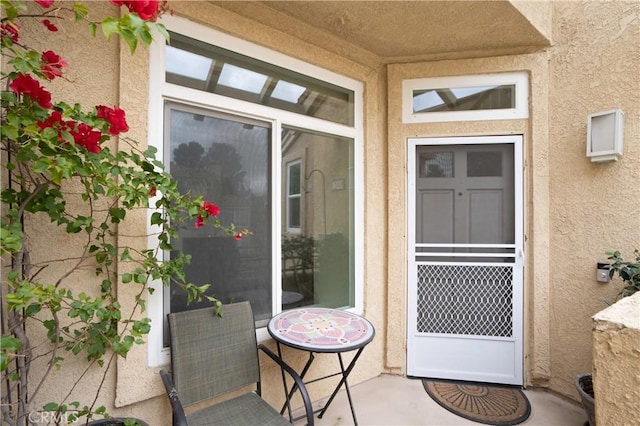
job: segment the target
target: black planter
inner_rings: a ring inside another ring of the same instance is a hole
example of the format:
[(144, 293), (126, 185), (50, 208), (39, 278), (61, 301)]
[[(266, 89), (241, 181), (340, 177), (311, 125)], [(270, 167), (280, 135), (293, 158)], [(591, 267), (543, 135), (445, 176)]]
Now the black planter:
[(595, 417), (595, 408), (592, 374), (580, 374), (575, 377), (575, 386), (581, 398), (582, 404), (588, 416), (588, 426), (596, 426)]

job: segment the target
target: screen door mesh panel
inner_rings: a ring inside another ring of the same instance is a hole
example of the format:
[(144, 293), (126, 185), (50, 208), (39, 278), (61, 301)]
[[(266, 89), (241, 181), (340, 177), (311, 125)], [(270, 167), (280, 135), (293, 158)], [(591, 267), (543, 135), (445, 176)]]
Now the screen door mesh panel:
[(503, 337), (511, 337), (513, 325), (512, 321), (513, 313), (512, 301), (513, 295), (512, 277), (513, 273), (511, 266), (451, 265), (434, 265), (418, 264), (418, 275), (417, 292), (418, 306), (417, 331), (425, 333), (452, 334)]

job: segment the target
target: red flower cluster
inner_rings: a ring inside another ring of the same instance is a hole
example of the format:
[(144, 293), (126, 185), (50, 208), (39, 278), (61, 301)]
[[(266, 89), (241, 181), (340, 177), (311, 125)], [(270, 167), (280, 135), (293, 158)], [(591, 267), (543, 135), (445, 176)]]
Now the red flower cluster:
[(95, 130), (90, 126), (85, 123), (77, 123), (71, 120), (67, 121), (62, 119), (62, 114), (58, 111), (54, 110), (50, 114), (46, 121), (36, 123), (41, 130), (48, 128), (52, 128), (57, 131), (59, 143), (67, 143), (63, 136), (63, 132), (69, 132), (72, 136), (76, 145), (83, 146), (88, 152), (95, 153), (101, 153), (100, 141), (103, 134), (99, 131)]
[(220, 211), (219, 207), (217, 205), (207, 202), (209, 201), (204, 201), (203, 205), (202, 210), (206, 211), (210, 216), (214, 216), (215, 217), (219, 215)]
[(35, 2), (44, 8), (48, 8), (52, 6), (55, 0), (35, 0)]
[(13, 23), (9, 23), (5, 24), (1, 24), (0, 27), (0, 36), (4, 36), (8, 37), (14, 42), (18, 42), (19, 38), (19, 34), (18, 31), (21, 27), (17, 24)]
[(159, 16), (165, 9), (167, 1), (165, 0), (161, 1), (157, 0), (110, 0), (111, 3), (117, 6), (126, 6), (130, 12), (137, 13), (141, 19), (155, 22)]
[(20, 74), (9, 84), (9, 88), (15, 93), (19, 95), (23, 94), (35, 101), (43, 108), (51, 108), (52, 105), (51, 100), (51, 94), (42, 87), (39, 82), (29, 75)]
[[(215, 217), (219, 215), (220, 211), (218, 206), (207, 201), (206, 200), (201, 208), (201, 210), (209, 216), (213, 216)], [(204, 218), (202, 214), (198, 214), (196, 219), (195, 226), (197, 228), (204, 226)]]
[(110, 125), (109, 132), (111, 135), (116, 136), (120, 133), (129, 131), (129, 128), (125, 116), (125, 111), (116, 106), (115, 105), (113, 109), (105, 106), (100, 105), (96, 107), (97, 111), (97, 117), (108, 121)]
[(58, 28), (52, 23), (47, 19), (43, 19), (45, 20), (42, 20), (43, 25), (50, 31), (53, 32), (57, 32), (58, 30)]
[(41, 60), (43, 63), (42, 67), (42, 71), (46, 78), (51, 80), (62, 75), (61, 67), (65, 67), (68, 65), (66, 61), (62, 60), (59, 55), (54, 52), (50, 50), (42, 53)]
[(71, 130), (70, 132), (74, 139), (75, 144), (85, 147), (88, 152), (93, 153), (100, 153), (101, 149), (100, 142), (102, 135), (100, 131), (95, 130), (90, 126), (85, 123), (78, 123), (76, 130)]

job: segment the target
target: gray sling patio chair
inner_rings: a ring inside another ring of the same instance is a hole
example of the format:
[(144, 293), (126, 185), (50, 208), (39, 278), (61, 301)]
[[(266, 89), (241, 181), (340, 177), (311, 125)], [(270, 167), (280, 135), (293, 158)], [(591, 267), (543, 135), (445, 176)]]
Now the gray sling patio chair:
[[(259, 426), (292, 424), (261, 398), (261, 392), (258, 348), (262, 351), (292, 377), (298, 388), (304, 404), (308, 426), (314, 426), (313, 409), (305, 386), (297, 373), (264, 345), (257, 346), (254, 319), (249, 301), (223, 305), (222, 316), (216, 315), (214, 307), (168, 314), (171, 342), (172, 375), (163, 369), (160, 373), (172, 407), (174, 426), (192, 425)], [(203, 402), (239, 390), (246, 390), (242, 394), (212, 405), (199, 409)], [(197, 411), (190, 412), (189, 407), (198, 404)]]

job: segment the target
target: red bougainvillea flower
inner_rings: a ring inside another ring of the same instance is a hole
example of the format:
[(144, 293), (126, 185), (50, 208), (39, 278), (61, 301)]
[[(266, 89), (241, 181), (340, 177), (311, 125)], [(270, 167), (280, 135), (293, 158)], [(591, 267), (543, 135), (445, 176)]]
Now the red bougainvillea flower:
[(43, 108), (51, 108), (52, 105), (51, 100), (51, 94), (43, 88), (41, 86), (39, 82), (29, 75), (20, 74), (9, 84), (9, 88), (15, 93), (19, 95), (22, 94), (27, 96), (38, 103)]
[(195, 228), (199, 228), (203, 226), (204, 226), (204, 219), (202, 215), (198, 214), (196, 220), (195, 224)]
[(19, 38), (19, 34), (18, 32), (21, 27), (18, 24), (14, 23), (6, 23), (8, 24), (4, 24), (0, 25), (0, 36), (4, 36), (8, 37), (14, 42), (18, 42)]
[(54, 51), (48, 50), (50, 51), (43, 52), (41, 56), (42, 66), (42, 71), (46, 78), (51, 80), (62, 75), (61, 68), (68, 66), (67, 62), (62, 59)]
[(44, 122), (37, 122), (38, 127), (42, 130), (47, 128), (51, 128), (57, 131), (59, 143), (68, 143), (61, 134), (67, 130), (72, 136), (75, 144), (83, 147), (89, 152), (97, 154), (101, 152), (101, 148), (100, 144), (102, 135), (100, 131), (94, 129), (86, 123), (77, 123), (71, 120), (67, 121), (62, 119), (62, 114), (55, 109)]
[(242, 239), (243, 235), (241, 232), (239, 232), (234, 235), (234, 238), (239, 241), (240, 240)]
[(47, 19), (43, 19), (45, 20), (42, 20), (43, 25), (50, 31), (53, 32), (57, 32), (58, 30), (58, 28), (52, 23)]
[(166, 7), (166, 0), (162, 1), (156, 0), (110, 0), (111, 3), (117, 6), (126, 6), (130, 12), (137, 13), (140, 18), (147, 21), (156, 21), (158, 17)]
[(214, 216), (215, 217), (219, 215), (220, 211), (219, 207), (218, 206), (207, 201), (206, 202), (205, 200), (203, 205), (202, 210), (207, 212), (210, 216)]
[(97, 112), (97, 117), (108, 121), (110, 125), (109, 132), (111, 135), (115, 136), (123, 132), (127, 132), (129, 129), (125, 116), (125, 111), (116, 106), (112, 110), (112, 108), (101, 105), (96, 106)]
[(53, 110), (50, 114), (48, 118), (43, 122), (37, 122), (38, 127), (42, 130), (47, 128), (51, 128), (57, 131), (58, 137), (58, 142), (65, 143), (65, 141), (62, 135), (62, 131), (67, 131), (74, 127), (75, 127), (75, 122), (71, 121), (69, 122), (62, 120), (62, 115), (58, 110)]
[(96, 154), (101, 152), (100, 141), (102, 134), (100, 131), (95, 130), (90, 126), (85, 123), (79, 123), (76, 130), (71, 130), (70, 132), (74, 139), (75, 144), (82, 146), (90, 153), (96, 153)]
[(155, 197), (157, 192), (157, 188), (154, 186), (149, 189), (149, 194), (151, 197)]
[(35, 0), (35, 2), (44, 8), (50, 8), (53, 4), (55, 0)]

